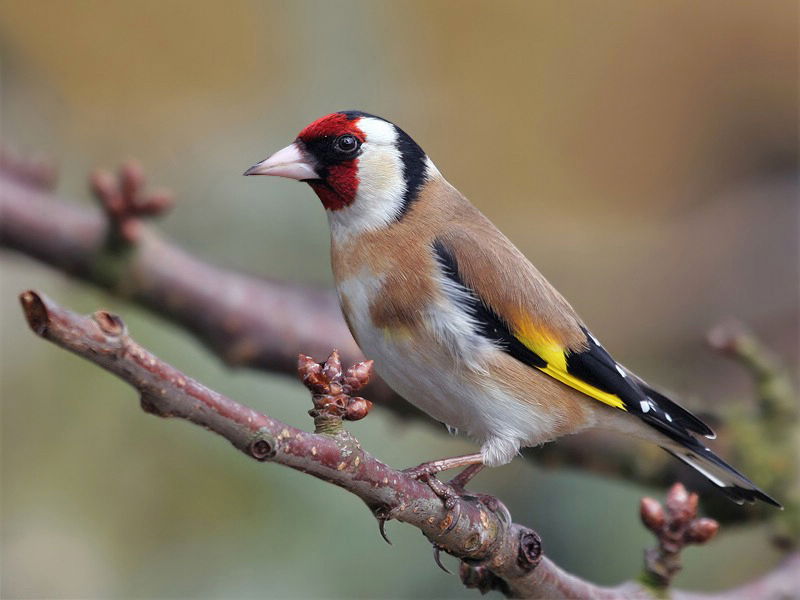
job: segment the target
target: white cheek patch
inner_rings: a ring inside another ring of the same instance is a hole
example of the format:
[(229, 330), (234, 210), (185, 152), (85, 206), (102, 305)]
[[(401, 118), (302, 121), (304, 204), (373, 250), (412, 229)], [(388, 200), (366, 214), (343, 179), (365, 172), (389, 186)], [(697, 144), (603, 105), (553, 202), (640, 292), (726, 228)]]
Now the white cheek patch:
[(334, 211), (327, 211), (333, 237), (338, 240), (370, 230), (380, 229), (395, 220), (401, 209), (406, 189), (402, 156), (395, 144), (398, 136), (396, 129), (391, 123), (374, 118), (362, 117), (357, 124), (366, 137), (358, 163), (359, 182), (355, 200), (347, 207)]

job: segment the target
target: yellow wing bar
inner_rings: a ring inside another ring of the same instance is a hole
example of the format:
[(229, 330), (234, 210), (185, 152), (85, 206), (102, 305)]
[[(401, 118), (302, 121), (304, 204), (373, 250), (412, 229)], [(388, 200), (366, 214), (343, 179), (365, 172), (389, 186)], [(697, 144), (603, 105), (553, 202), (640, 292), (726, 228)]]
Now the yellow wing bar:
[(537, 366), (540, 370), (557, 380), (603, 403), (618, 409), (628, 411), (620, 396), (603, 391), (568, 372), (565, 350), (561, 345), (549, 338), (539, 334), (527, 335), (516, 334), (517, 339), (529, 349), (547, 363), (542, 367)]

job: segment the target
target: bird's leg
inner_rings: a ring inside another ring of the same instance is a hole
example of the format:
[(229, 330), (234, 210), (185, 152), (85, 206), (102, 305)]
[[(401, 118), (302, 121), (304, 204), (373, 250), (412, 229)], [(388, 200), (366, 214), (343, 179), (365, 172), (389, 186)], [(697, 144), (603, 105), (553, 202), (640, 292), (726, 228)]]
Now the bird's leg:
[(455, 489), (463, 491), (472, 478), (483, 469), (485, 465), (482, 463), (476, 463), (469, 466), (460, 473), (451, 479), (448, 484)]
[[(463, 492), (466, 485), (484, 466), (480, 453), (442, 459), (423, 463), (413, 468), (402, 471), (414, 478), (425, 482), (442, 501), (447, 510), (451, 510), (457, 506), (456, 500), (459, 496), (459, 492)], [(382, 506), (373, 512), (378, 521), (380, 534), (387, 543), (392, 545), (385, 531), (385, 523), (392, 518), (391, 512)], [(457, 468), (467, 465), (466, 469), (447, 483), (442, 482), (435, 478), (435, 474), (442, 471)], [(449, 573), (446, 568), (442, 566), (439, 556), (439, 549), (434, 543), (434, 555), (436, 563), (444, 570)], [(459, 514), (456, 514), (448, 531), (457, 524)]]
[[(434, 475), (440, 472), (466, 466), (470, 466), (483, 465), (483, 460), (481, 452), (471, 454), (447, 458), (426, 462), (412, 468), (406, 469), (403, 472), (416, 479), (420, 479), (426, 476)], [(472, 478), (477, 470), (468, 475), (467, 481)]]
[[(455, 513), (450, 515), (450, 523), (443, 533), (447, 533), (457, 526), (460, 515), (460, 506), (457, 500), (467, 484), (484, 466), (482, 455), (481, 453), (472, 454), (453, 457), (423, 463), (415, 467), (404, 470), (404, 472), (414, 478), (426, 483), (437, 496), (441, 499), (446, 510), (451, 511), (455, 508)], [(436, 477), (436, 473), (457, 468), (463, 466), (467, 467), (447, 483), (441, 482)], [(433, 542), (433, 550), (434, 560), (438, 567), (447, 573), (451, 573), (441, 562), (440, 552), (441, 547)]]

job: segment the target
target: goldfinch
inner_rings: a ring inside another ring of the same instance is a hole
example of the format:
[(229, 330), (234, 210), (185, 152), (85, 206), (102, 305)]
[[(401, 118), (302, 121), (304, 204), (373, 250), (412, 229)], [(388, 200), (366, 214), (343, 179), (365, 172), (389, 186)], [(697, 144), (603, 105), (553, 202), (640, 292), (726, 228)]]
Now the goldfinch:
[(308, 125), (291, 144), (247, 170), (244, 174), (280, 176), (308, 183), (322, 201), (330, 225), (332, 267), (341, 308), (351, 332), (382, 378), (400, 395), (452, 429), (465, 432), (481, 445), (479, 453), (423, 464), (415, 473), (426, 474), (465, 465), (499, 466), (511, 461), (522, 447), (534, 446), (590, 428), (601, 428), (653, 442), (696, 469), (737, 503), (760, 501), (780, 505), (706, 447), (697, 436), (715, 437), (710, 427), (615, 361), (587, 328), (571, 306), (511, 242), (444, 177), (419, 145), (406, 132), (385, 119), (356, 110), (329, 114)]

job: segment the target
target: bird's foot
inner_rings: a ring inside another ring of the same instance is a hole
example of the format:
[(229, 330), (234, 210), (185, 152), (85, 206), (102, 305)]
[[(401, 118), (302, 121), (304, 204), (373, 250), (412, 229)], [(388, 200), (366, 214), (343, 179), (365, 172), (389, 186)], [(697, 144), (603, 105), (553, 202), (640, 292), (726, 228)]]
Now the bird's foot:
[[(472, 463), (463, 471), (446, 483), (439, 481), (434, 474), (443, 470), (441, 466), (443, 462), (473, 458), (477, 455), (469, 455), (464, 457), (457, 457), (429, 463), (424, 463), (414, 468), (403, 471), (416, 479), (425, 482), (442, 501), (445, 508), (449, 511), (457, 507), (457, 499), (465, 493), (465, 485), (484, 467), (483, 463)], [(380, 535), (388, 544), (392, 544), (386, 532), (385, 523), (393, 518), (392, 510), (385, 507), (379, 507), (372, 512), (378, 522)], [(454, 515), (450, 515), (450, 524), (446, 531), (452, 530), (458, 522), (459, 511)], [(439, 549), (434, 544), (434, 552), (436, 564), (443, 568), (438, 557)], [(434, 465), (434, 469), (431, 473), (430, 465)]]
[[(456, 500), (464, 491), (466, 485), (483, 467), (482, 455), (478, 453), (448, 458), (423, 463), (415, 467), (402, 471), (415, 479), (426, 483), (437, 496), (441, 498), (447, 510), (452, 510), (456, 505)], [(456, 468), (466, 466), (465, 470), (447, 483), (442, 482), (436, 478), (436, 473)], [(454, 524), (458, 519), (453, 519)]]
[[(447, 525), (443, 533), (447, 533), (453, 530), (457, 525), (460, 515), (461, 503), (457, 501), (461, 498), (476, 500), (482, 504), (489, 510), (497, 514), (507, 524), (511, 524), (511, 518), (507, 508), (496, 498), (489, 495), (477, 493), (467, 493), (465, 487), (484, 466), (481, 453), (462, 456), (427, 462), (416, 467), (404, 470), (405, 473), (418, 480), (427, 484), (430, 488), (442, 501), (445, 509), (452, 512), (446, 516)], [(446, 483), (441, 481), (436, 476), (437, 472), (465, 466), (464, 470)], [(442, 547), (433, 542), (433, 553), (435, 565), (450, 575), (451, 571), (444, 566), (440, 556)]]
[[(437, 497), (438, 496), (442, 501), (445, 509), (450, 511), (458, 507), (457, 501), (463, 492), (463, 488), (456, 488), (448, 483), (442, 482), (433, 475), (424, 474), (419, 479), (427, 484)], [(451, 526), (448, 530), (452, 528), (458, 520), (456, 515), (452, 520)]]

